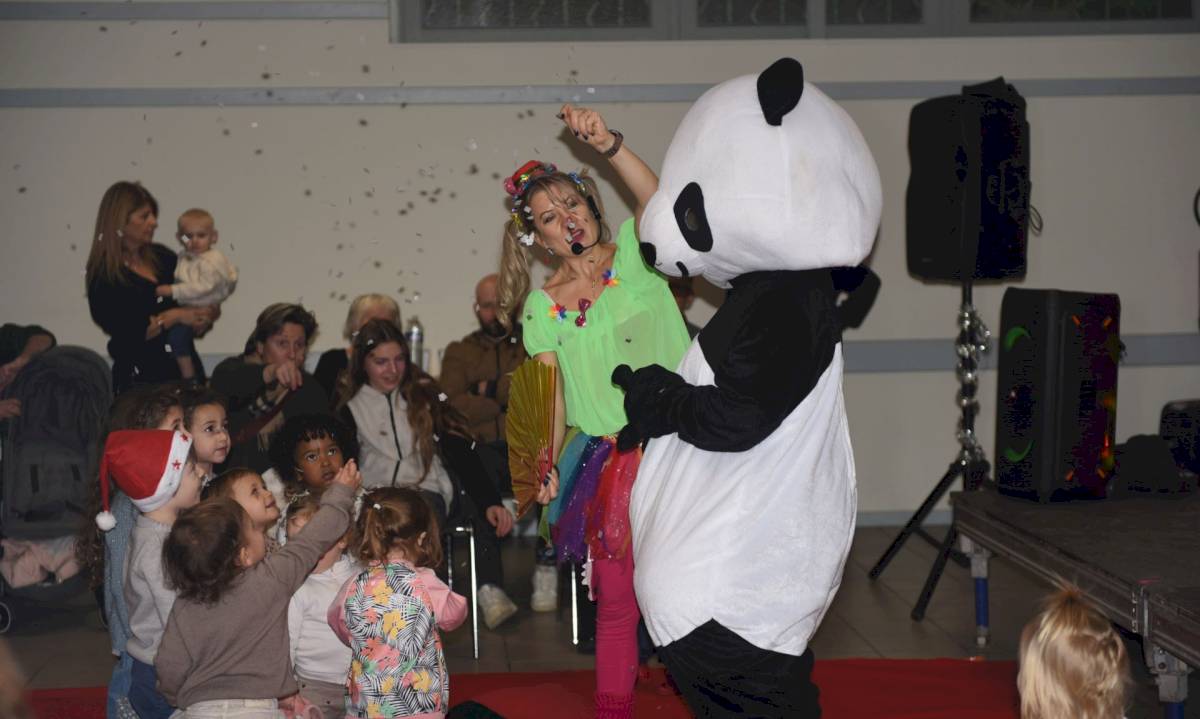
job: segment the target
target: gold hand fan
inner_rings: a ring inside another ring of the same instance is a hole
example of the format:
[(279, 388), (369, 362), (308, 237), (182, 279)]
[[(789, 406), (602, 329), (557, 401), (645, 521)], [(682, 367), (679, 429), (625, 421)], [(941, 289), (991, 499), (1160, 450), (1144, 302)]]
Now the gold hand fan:
[(508, 459), (514, 496), (518, 503), (518, 519), (535, 503), (537, 493), (545, 477), (554, 464), (552, 451), (555, 422), (555, 394), (556, 368), (530, 358), (513, 372), (506, 421)]

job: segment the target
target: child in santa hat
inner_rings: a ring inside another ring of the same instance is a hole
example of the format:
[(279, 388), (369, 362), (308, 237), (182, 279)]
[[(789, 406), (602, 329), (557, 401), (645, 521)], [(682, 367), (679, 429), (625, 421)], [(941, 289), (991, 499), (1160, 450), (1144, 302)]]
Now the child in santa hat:
[(125, 570), (124, 592), (128, 610), (130, 635), (126, 643), (126, 651), (133, 660), (128, 698), (133, 708), (141, 719), (168, 718), (174, 710), (157, 690), (154, 661), (167, 619), (175, 600), (175, 593), (167, 588), (162, 569), (162, 547), (179, 512), (199, 502), (201, 479), (195, 465), (191, 436), (183, 432), (163, 430), (118, 430), (108, 435), (100, 470), (101, 495), (104, 509), (95, 519), (101, 529), (107, 531), (115, 526), (116, 520), (109, 510), (110, 481), (116, 484), (139, 512), (134, 525)]

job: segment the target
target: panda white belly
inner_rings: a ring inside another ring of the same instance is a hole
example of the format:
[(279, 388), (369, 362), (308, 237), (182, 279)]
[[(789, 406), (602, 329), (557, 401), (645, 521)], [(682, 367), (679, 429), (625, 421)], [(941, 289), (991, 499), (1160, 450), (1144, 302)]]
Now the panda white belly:
[[(638, 601), (655, 644), (662, 645), (678, 640), (712, 618), (759, 648), (797, 656), (803, 653), (839, 586), (854, 529), (856, 510), (855, 470), (842, 393), (843, 360), (839, 342), (830, 363), (809, 394), (771, 435), (746, 452), (712, 452), (699, 449), (672, 434), (651, 440), (641, 463), (630, 506), (635, 556), (635, 583)], [(714, 377), (697, 340), (690, 346), (677, 372), (695, 386), (714, 385)]]

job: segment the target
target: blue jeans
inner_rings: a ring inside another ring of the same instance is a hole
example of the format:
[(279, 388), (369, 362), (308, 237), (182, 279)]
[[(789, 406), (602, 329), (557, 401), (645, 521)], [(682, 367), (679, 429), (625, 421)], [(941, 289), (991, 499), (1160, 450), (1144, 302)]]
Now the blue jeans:
[(182, 357), (191, 357), (194, 350), (193, 334), (193, 330), (191, 326), (185, 323), (180, 323), (169, 328), (166, 332), (167, 343), (173, 356), (177, 358)]
[(175, 710), (158, 691), (156, 685), (157, 676), (154, 667), (133, 658), (132, 662), (131, 681), (129, 693), (129, 700), (140, 719), (166, 719), (172, 715)]
[(132, 664), (134, 660), (127, 654), (122, 652), (117, 662), (114, 666), (108, 689), (106, 708), (106, 715), (108, 719), (127, 719), (132, 716), (132, 712), (128, 697), (130, 691)]

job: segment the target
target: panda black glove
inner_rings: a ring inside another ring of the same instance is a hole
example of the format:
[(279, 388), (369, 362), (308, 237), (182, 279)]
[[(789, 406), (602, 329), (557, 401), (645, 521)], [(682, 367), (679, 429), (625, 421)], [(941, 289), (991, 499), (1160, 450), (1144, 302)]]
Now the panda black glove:
[(617, 443), (618, 451), (628, 451), (644, 440), (668, 434), (675, 431), (670, 425), (668, 412), (670, 401), (668, 395), (674, 390), (686, 387), (687, 383), (677, 374), (657, 365), (650, 365), (634, 371), (627, 365), (619, 365), (612, 374), (612, 382), (626, 391), (624, 406), (629, 424), (619, 432)]

